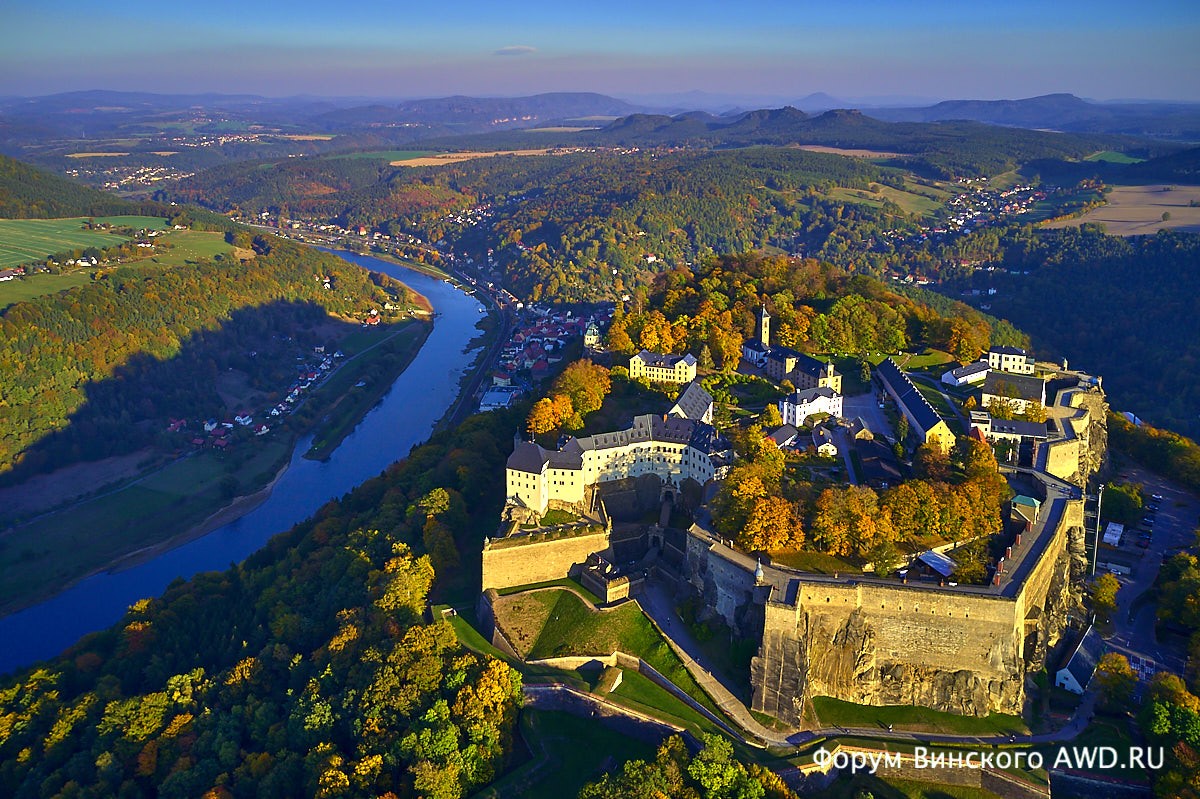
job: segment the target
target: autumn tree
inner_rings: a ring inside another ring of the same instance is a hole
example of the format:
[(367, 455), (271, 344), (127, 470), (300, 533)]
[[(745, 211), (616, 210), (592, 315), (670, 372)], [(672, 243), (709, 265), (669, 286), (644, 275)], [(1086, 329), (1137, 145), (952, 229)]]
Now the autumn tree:
[(1100, 618), (1107, 619), (1117, 610), (1117, 594), (1120, 588), (1120, 583), (1112, 573), (1105, 572), (1097, 577), (1092, 585), (1091, 597), (1093, 609)]
[(1100, 659), (1096, 667), (1095, 678), (1101, 689), (1105, 703), (1109, 708), (1120, 709), (1127, 707), (1138, 680), (1137, 676), (1125, 655), (1118, 652), (1106, 652)]

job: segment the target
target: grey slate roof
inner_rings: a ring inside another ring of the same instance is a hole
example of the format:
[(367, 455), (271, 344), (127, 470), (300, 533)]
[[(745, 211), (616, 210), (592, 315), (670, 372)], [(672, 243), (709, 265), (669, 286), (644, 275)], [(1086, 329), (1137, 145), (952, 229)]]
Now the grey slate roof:
[(687, 419), (700, 420), (713, 406), (713, 397), (696, 381), (692, 381), (684, 388), (675, 404), (670, 411), (671, 415), (678, 416)]
[(941, 417), (894, 361), (889, 356), (875, 368), (875, 375), (890, 387), (902, 405), (908, 410), (908, 414), (925, 433), (941, 421)]
[(990, 353), (1005, 355), (1028, 356), (1028, 353), (1025, 349), (1012, 346), (994, 346), (989, 349)]
[(1065, 668), (1069, 671), (1081, 688), (1086, 688), (1106, 647), (1103, 640), (1093, 627), (1089, 627), (1072, 654)]
[(673, 369), (677, 363), (681, 361), (690, 365), (695, 365), (697, 362), (694, 356), (689, 353), (682, 355), (664, 355), (643, 350), (633, 357), (642, 361), (646, 366), (651, 367)]
[(992, 418), (989, 428), (994, 432), (1033, 438), (1048, 439), (1048, 430), (1045, 422), (1032, 422), (1021, 420), (1004, 420)]
[(952, 376), (957, 379), (961, 379), (985, 372), (989, 371), (989, 364), (985, 361), (977, 361), (957, 368), (951, 371)]
[(1009, 396), (1013, 394), (1020, 399), (1044, 401), (1045, 393), (1045, 382), (1043, 378), (1033, 376), (991, 371), (983, 383), (983, 393), (995, 396)]
[(826, 386), (797, 391), (785, 399), (790, 404), (797, 405), (809, 402), (820, 397), (833, 398), (837, 396), (837, 392)]
[(769, 438), (778, 446), (784, 446), (794, 441), (799, 434), (799, 430), (794, 426), (789, 424), (785, 424), (769, 434)]

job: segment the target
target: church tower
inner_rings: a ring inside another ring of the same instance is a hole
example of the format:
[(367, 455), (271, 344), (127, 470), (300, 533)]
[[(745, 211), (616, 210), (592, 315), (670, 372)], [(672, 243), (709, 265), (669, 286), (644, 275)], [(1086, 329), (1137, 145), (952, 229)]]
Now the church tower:
[(763, 347), (765, 348), (770, 346), (769, 342), (770, 322), (771, 318), (766, 310), (765, 302), (761, 305), (759, 320), (759, 340)]

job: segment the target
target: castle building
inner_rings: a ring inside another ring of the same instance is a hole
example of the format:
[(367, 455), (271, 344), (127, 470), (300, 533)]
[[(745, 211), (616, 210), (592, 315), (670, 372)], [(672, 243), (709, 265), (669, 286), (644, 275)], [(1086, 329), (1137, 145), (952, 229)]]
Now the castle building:
[(596, 347), (600, 344), (601, 338), (600, 328), (593, 319), (588, 324), (585, 331), (583, 341), (585, 347), (591, 348)]
[(777, 382), (787, 379), (799, 390), (814, 388), (828, 388), (840, 394), (842, 389), (842, 376), (836, 371), (831, 363), (824, 363), (817, 359), (787, 347), (769, 345), (771, 318), (763, 305), (760, 310), (756, 337), (745, 341), (742, 348), (742, 357), (749, 363), (763, 370), (766, 375)]
[(677, 486), (689, 479), (703, 485), (716, 477), (718, 466), (713, 457), (726, 449), (715, 429), (704, 422), (672, 416), (649, 414), (634, 418), (632, 426), (626, 430), (568, 439), (559, 450), (548, 450), (532, 442), (519, 442), (506, 464), (506, 495), (509, 502), (522, 505), (542, 515), (552, 504), (576, 505), (584, 502), (586, 488), (592, 485), (651, 474)]
[(993, 372), (988, 373), (981, 390), (981, 408), (989, 408), (993, 402), (999, 401), (1008, 404), (1014, 412), (1020, 413), (1032, 405), (1046, 405), (1046, 381), (1042, 378), (1024, 374)]
[(695, 379), (697, 372), (697, 359), (689, 353), (684, 355), (662, 355), (643, 350), (630, 358), (629, 373), (631, 379), (645, 378), (652, 382), (687, 383)]
[(843, 396), (827, 386), (822, 386), (798, 391), (779, 401), (778, 405), (783, 423), (798, 426), (802, 426), (807, 418), (818, 413), (825, 413), (833, 417), (842, 416)]
[(990, 369), (1016, 374), (1033, 375), (1035, 370), (1035, 360), (1027, 351), (1021, 348), (1006, 346), (996, 346), (989, 349), (987, 356), (987, 362)]

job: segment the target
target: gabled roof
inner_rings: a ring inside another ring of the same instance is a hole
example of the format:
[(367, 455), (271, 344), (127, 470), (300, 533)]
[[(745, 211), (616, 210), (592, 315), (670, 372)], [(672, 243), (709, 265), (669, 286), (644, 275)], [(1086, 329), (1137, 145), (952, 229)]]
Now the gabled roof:
[(1032, 422), (1021, 420), (1005, 420), (993, 418), (990, 423), (990, 428), (992, 432), (1031, 438), (1048, 438), (1048, 430), (1045, 422)]
[(876, 366), (875, 371), (876, 376), (891, 388), (899, 403), (908, 411), (907, 415), (911, 417), (924, 432), (931, 430), (938, 422), (942, 421), (940, 416), (893, 360), (889, 357)]
[(839, 395), (834, 390), (826, 386), (811, 388), (801, 391), (797, 391), (785, 398), (785, 402), (794, 405), (799, 405), (808, 403), (821, 398), (828, 399), (836, 398)]
[(959, 380), (982, 373), (989, 371), (989, 364), (985, 361), (977, 361), (957, 368), (950, 371), (950, 373), (954, 378)]
[(922, 553), (917, 557), (920, 561), (944, 577), (949, 577), (953, 574), (957, 567), (955, 562), (945, 555), (929, 550)]
[(989, 353), (1004, 355), (1024, 356), (1028, 356), (1028, 353), (1025, 349), (1011, 346), (994, 346), (989, 349)]
[(689, 365), (695, 365), (697, 362), (694, 356), (689, 353), (682, 355), (664, 355), (643, 350), (632, 357), (642, 361), (647, 367), (654, 367), (672, 369), (681, 361)]
[(768, 436), (776, 445), (781, 447), (794, 442), (800, 431), (794, 426), (789, 424), (785, 424), (769, 434)]
[(698, 381), (692, 381), (684, 388), (675, 404), (670, 411), (671, 415), (687, 419), (700, 420), (711, 410), (714, 402), (713, 397), (702, 387)]
[(1103, 640), (1090, 625), (1072, 653), (1067, 663), (1064, 667), (1072, 676), (1081, 688), (1086, 688), (1106, 647)]

